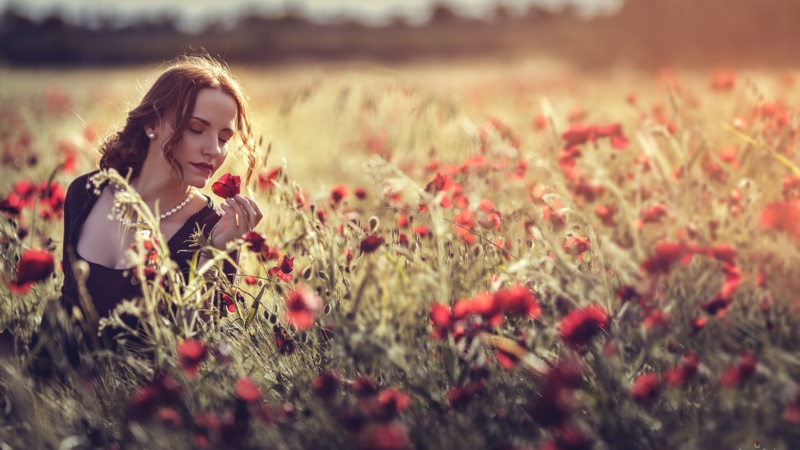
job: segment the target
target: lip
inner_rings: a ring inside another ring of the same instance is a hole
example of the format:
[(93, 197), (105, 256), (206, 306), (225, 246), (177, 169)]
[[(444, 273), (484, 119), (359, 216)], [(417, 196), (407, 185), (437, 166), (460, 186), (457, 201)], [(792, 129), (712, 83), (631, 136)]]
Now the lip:
[(213, 167), (211, 164), (203, 163), (191, 163), (192, 167), (193, 166), (199, 170), (204, 172), (210, 175), (213, 171)]

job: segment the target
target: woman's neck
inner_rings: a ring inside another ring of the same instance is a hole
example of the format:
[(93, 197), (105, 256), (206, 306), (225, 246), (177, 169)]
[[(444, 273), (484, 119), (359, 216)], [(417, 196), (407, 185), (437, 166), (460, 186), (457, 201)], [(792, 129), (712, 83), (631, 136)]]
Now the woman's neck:
[(145, 163), (137, 178), (131, 180), (130, 184), (137, 192), (150, 209), (155, 212), (155, 205), (157, 200), (159, 203), (159, 208), (161, 213), (181, 203), (188, 195), (191, 187), (180, 181), (175, 180), (170, 173), (155, 173), (165, 171), (153, 170), (148, 171)]

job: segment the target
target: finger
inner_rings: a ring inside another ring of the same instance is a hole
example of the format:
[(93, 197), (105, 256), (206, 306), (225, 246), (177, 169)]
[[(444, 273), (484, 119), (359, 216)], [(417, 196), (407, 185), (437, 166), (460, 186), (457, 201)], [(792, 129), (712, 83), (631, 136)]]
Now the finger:
[(248, 224), (249, 228), (253, 228), (257, 222), (256, 217), (256, 212), (251, 203), (248, 199), (240, 195), (236, 195), (234, 198), (247, 214)]
[(263, 213), (260, 208), (258, 204), (255, 200), (249, 198), (245, 198), (251, 205), (255, 213), (256, 220), (256, 224), (257, 224), (264, 218)]
[(239, 204), (235, 200), (231, 198), (224, 199), (229, 206), (234, 212), (234, 216), (236, 221), (235, 223), (240, 232), (243, 233), (246, 231), (247, 226), (247, 217), (245, 212)]

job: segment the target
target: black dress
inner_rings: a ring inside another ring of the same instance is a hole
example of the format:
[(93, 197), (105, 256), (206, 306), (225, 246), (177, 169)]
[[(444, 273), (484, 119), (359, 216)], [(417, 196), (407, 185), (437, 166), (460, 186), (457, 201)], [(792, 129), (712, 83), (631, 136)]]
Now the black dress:
[[(98, 197), (94, 192), (95, 188), (88, 179), (99, 171), (95, 171), (79, 177), (72, 182), (68, 188), (64, 206), (64, 225), (63, 258), (64, 281), (61, 301), (68, 311), (74, 306), (80, 306), (77, 282), (72, 271), (72, 256), (82, 259), (76, 250), (81, 228)], [(135, 277), (132, 270), (111, 268), (95, 263), (87, 261), (90, 269), (86, 283), (86, 287), (91, 297), (99, 317), (104, 317), (124, 299), (133, 299), (142, 295), (139, 285), (134, 284)], [(213, 201), (209, 198), (207, 206), (191, 216), (167, 242), (171, 256), (186, 277), (189, 272), (189, 266), (193, 253), (180, 250), (190, 250), (188, 241), (199, 224), (207, 238), (211, 230), (222, 216), (215, 210)], [(225, 273), (232, 278), (235, 273), (234, 267), (226, 262), (223, 268)], [(105, 184), (99, 187), (101, 191)]]

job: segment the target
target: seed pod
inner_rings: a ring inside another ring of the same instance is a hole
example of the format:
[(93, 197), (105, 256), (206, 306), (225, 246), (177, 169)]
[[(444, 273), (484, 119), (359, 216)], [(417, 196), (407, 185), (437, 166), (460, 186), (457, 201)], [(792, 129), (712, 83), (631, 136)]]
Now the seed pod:
[(330, 314), (332, 310), (332, 306), (331, 303), (327, 303), (324, 307), (323, 309), (323, 313), (324, 315), (328, 315)]
[(370, 232), (375, 233), (378, 228), (380, 224), (380, 220), (375, 216), (371, 216), (368, 221), (369, 227)]

